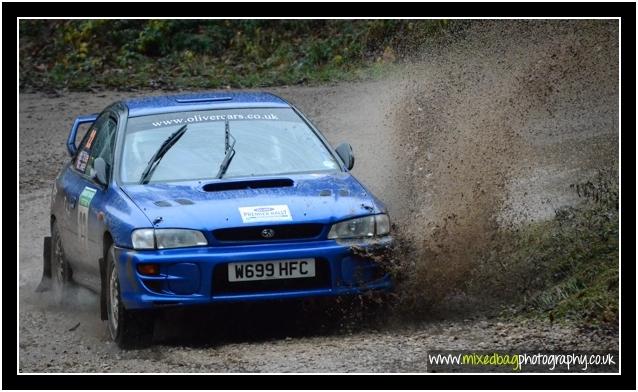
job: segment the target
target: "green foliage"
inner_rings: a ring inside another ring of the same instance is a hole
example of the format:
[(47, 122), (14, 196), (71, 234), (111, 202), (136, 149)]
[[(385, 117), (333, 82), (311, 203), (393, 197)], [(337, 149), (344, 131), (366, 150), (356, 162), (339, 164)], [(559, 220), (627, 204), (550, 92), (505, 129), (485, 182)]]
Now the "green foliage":
[(479, 285), (483, 294), (495, 297), (505, 297), (511, 302), (523, 304), (518, 310), (556, 320), (570, 320), (589, 325), (607, 324), (614, 325), (618, 320), (619, 282), (619, 207), (617, 175), (615, 171), (600, 171), (594, 180), (572, 186), (585, 201), (579, 206), (562, 208), (557, 211), (555, 219), (534, 224), (513, 232), (502, 233), (499, 242), (504, 246), (483, 260), (482, 266), (475, 272), (472, 282), (491, 282), (489, 288)]
[(359, 71), (377, 63), (390, 64), (417, 50), (426, 40), (445, 30), (448, 22), (433, 20), (416, 21), (398, 20), (20, 20), (20, 87), (81, 89), (102, 87), (121, 89), (157, 87), (168, 88), (184, 88), (253, 87), (350, 79), (360, 75)]

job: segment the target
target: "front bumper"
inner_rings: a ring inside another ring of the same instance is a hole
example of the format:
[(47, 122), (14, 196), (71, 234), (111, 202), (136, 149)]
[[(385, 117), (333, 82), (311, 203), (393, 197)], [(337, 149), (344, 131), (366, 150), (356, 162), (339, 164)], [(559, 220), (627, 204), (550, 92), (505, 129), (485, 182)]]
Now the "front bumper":
[[(309, 242), (284, 243), (142, 251), (115, 247), (115, 253), (119, 271), (121, 297), (125, 307), (131, 309), (153, 308), (160, 306), (175, 306), (205, 304), (217, 302), (246, 301), (324, 296), (352, 295), (371, 290), (389, 290), (393, 286), (390, 277), (381, 264), (372, 260), (371, 256), (383, 253), (393, 245), (393, 239), (389, 236), (380, 239), (349, 241), (326, 240)], [(230, 262), (280, 260), (314, 258), (323, 271), (323, 277), (306, 287), (286, 286), (285, 281), (293, 281), (294, 279), (268, 281), (268, 288), (253, 287), (249, 290), (228, 288), (229, 284), (225, 282), (223, 290), (220, 278), (225, 275), (220, 269)], [(152, 277), (139, 274), (137, 264), (155, 263), (160, 265), (160, 276)], [(276, 282), (282, 282), (281, 288)]]

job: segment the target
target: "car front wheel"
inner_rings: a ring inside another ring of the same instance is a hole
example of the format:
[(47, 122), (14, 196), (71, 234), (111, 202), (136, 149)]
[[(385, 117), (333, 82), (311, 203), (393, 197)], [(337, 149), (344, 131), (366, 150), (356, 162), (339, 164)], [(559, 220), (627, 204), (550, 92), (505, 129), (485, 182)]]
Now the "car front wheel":
[(121, 348), (132, 348), (148, 346), (151, 343), (154, 324), (154, 316), (150, 311), (128, 310), (122, 304), (118, 268), (115, 262), (113, 245), (108, 252), (107, 259), (106, 278), (102, 283), (107, 285), (106, 295), (106, 300), (108, 319), (107, 317), (108, 328), (112, 339)]

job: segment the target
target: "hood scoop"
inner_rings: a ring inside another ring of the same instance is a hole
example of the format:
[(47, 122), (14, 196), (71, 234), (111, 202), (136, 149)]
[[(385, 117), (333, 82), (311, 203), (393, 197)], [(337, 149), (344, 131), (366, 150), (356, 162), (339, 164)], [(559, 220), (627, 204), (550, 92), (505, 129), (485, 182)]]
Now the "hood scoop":
[(290, 187), (294, 185), (294, 182), (290, 179), (266, 179), (262, 180), (259, 180), (220, 182), (211, 183), (204, 185), (202, 189), (206, 192), (212, 192), (236, 190), (256, 189)]

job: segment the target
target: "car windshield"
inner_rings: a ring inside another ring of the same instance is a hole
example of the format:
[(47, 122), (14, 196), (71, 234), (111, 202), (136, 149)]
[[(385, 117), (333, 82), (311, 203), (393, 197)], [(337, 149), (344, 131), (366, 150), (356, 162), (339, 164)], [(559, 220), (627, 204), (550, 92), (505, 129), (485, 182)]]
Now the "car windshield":
[(152, 174), (151, 183), (207, 179), (215, 178), (225, 155), (225, 124), (228, 119), (230, 133), (235, 140), (235, 154), (223, 178), (335, 171), (341, 169), (330, 152), (308, 125), (291, 108), (267, 108), (263, 109), (232, 109), (182, 112), (136, 117), (128, 119), (121, 163), (120, 175), (123, 183), (139, 183), (143, 172), (153, 156), (167, 138), (184, 125), (188, 124), (188, 131), (166, 152)]

